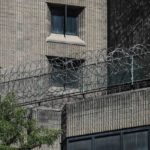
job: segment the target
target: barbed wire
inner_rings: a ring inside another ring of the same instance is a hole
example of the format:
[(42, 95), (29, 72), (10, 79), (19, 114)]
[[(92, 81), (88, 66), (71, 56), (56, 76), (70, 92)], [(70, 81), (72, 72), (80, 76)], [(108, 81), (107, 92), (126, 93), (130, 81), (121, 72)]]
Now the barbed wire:
[(72, 55), (75, 58), (69, 57), (54, 57), (50, 56), (36, 61), (27, 62), (14, 67), (4, 68), (0, 69), (0, 95), (5, 95), (10, 92), (14, 92), (19, 104), (27, 104), (39, 102), (44, 102), (44, 100), (51, 101), (50, 105), (57, 106), (63, 105), (68, 101), (67, 97), (78, 95), (82, 94), (87, 92), (96, 90), (101, 91), (109, 87), (123, 84), (132, 83), (132, 84), (137, 81), (146, 80), (150, 78), (150, 63), (149, 59), (150, 53), (150, 46), (138, 44), (130, 48), (117, 48), (113, 50), (109, 49), (97, 50), (92, 50), (86, 51)]

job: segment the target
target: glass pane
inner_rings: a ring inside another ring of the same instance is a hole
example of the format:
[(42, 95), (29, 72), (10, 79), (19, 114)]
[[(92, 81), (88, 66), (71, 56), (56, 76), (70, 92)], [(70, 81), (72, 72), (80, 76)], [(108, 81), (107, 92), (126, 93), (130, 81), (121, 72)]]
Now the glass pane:
[(80, 75), (78, 71), (79, 70), (73, 70), (71, 67), (70, 70), (67, 68), (66, 69), (64, 68), (59, 67), (55, 66), (54, 65), (52, 70), (50, 83), (54, 86), (59, 87), (63, 87), (65, 86), (67, 88), (78, 88), (79, 86), (79, 75)]
[(67, 25), (66, 34), (71, 35), (76, 35), (77, 33), (77, 24), (76, 17), (68, 16), (67, 19)]
[(120, 150), (120, 136), (111, 136), (107, 137), (102, 137), (95, 139), (95, 150)]
[(135, 133), (125, 134), (123, 138), (123, 142), (124, 150), (148, 150), (148, 132), (139, 132)]
[(91, 147), (91, 140), (83, 140), (81, 141), (77, 141), (69, 143), (69, 150), (92, 150)]
[(144, 55), (140, 55), (134, 56), (134, 67), (133, 65), (134, 69), (134, 81), (138, 81), (145, 80), (150, 78), (150, 64), (149, 57), (150, 59), (150, 54), (142, 54)]
[(64, 69), (59, 66), (55, 66), (55, 64), (52, 69), (51, 75), (51, 79), (50, 82), (53, 86), (60, 87), (64, 87), (66, 82), (66, 74)]
[(72, 68), (70, 68), (68, 69), (67, 67), (66, 72), (66, 87), (74, 88), (78, 88), (79, 84), (78, 86), (79, 83), (80, 73), (78, 72), (79, 71)]
[(63, 7), (53, 7), (51, 10), (51, 15), (52, 13), (51, 17), (52, 29), (52, 33), (54, 33), (63, 34), (64, 32), (64, 18), (65, 14), (64, 16), (65, 12), (64, 14), (65, 8)]
[(50, 77), (50, 82), (52, 86), (60, 87), (64, 87), (64, 86), (68, 88), (78, 88), (81, 83), (79, 85), (79, 81), (81, 81), (82, 75), (82, 66), (80, 69), (80, 64), (81, 66), (84, 61), (83, 60), (79, 60), (70, 58), (54, 57), (48, 57), (50, 65), (51, 72)]
[(67, 21), (66, 34), (71, 35), (76, 35), (77, 33), (77, 21), (78, 11), (76, 10), (79, 10), (75, 7), (71, 7), (67, 9)]
[(131, 58), (129, 57), (124, 57), (126, 58), (115, 59), (108, 63), (108, 86), (112, 86), (124, 84), (129, 83), (131, 83)]

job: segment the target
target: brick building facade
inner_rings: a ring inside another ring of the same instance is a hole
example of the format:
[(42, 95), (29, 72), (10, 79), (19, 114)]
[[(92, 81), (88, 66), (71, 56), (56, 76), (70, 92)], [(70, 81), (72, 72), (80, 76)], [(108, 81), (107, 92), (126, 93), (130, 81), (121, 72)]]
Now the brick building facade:
[[(82, 71), (82, 74), (87, 74), (88, 78), (84, 78), (81, 90), (77, 96), (68, 96), (60, 98), (48, 103), (43, 101), (44, 106), (34, 109), (39, 125), (46, 126), (53, 128), (60, 128), (64, 131), (61, 140), (52, 148), (57, 150), (61, 149), (66, 150), (97, 150), (102, 149), (113, 150), (140, 149), (149, 150), (150, 129), (149, 126), (150, 122), (149, 117), (149, 103), (150, 91), (149, 87), (142, 89), (136, 89), (142, 87), (149, 86), (149, 59), (149, 51), (140, 57), (129, 56), (129, 60), (126, 65), (122, 65), (126, 60), (120, 60), (121, 67), (117, 66), (114, 60), (114, 65), (120, 72), (109, 79), (109, 75), (112, 70), (107, 63), (104, 64), (100, 56), (106, 58), (112, 50), (117, 47), (124, 47), (128, 48), (136, 44), (149, 44), (149, 13), (150, 3), (146, 0), (134, 0), (131, 2), (127, 0), (117, 0), (113, 1), (109, 0), (10, 0), (0, 0), (0, 67), (4, 68), (10, 66), (16, 67), (23, 62), (42, 60), (43, 66), (37, 64), (30, 68), (30, 72), (24, 75), (20, 73), (14, 75), (17, 69), (15, 69), (8, 75), (11, 77), (4, 77), (4, 83), (0, 83), (1, 91), (7, 92), (12, 89), (18, 91), (18, 96), (22, 95), (32, 84), (30, 96), (32, 100), (27, 97), (27, 96), (19, 101), (22, 104), (27, 104), (36, 100), (45, 99), (51, 100), (51, 95), (40, 95), (40, 92), (46, 93), (54, 87), (49, 85), (49, 62), (53, 63), (52, 58), (59, 58), (60, 61), (76, 59), (88, 66), (89, 73)], [(52, 108), (53, 104), (61, 105), (67, 102), (61, 111)], [(104, 76), (101, 80), (106, 84), (92, 85), (92, 82), (99, 82), (99, 77), (104, 73)], [(142, 64), (142, 69), (137, 74), (137, 65)], [(96, 67), (91, 70), (93, 63), (102, 69), (97, 71)], [(136, 81), (140, 81), (141, 86), (133, 86)], [(7, 84), (11, 78), (12, 81), (16, 81), (16, 86), (12, 83)], [(127, 75), (123, 68), (128, 64)], [(98, 95), (94, 90), (89, 95), (88, 91), (97, 89)], [(88, 54), (82, 59), (81, 55), (85, 52)], [(122, 89), (129, 83), (130, 88), (125, 89)], [(19, 79), (23, 82), (17, 83), (18, 74), (19, 74)], [(132, 76), (138, 74), (134, 81)], [(99, 50), (100, 55), (93, 50)], [(111, 80), (116, 80), (110, 84), (108, 82)], [(106, 48), (112, 48), (108, 52)], [(133, 67), (136, 61), (135, 71)], [(38, 72), (41, 66), (42, 72)], [(2, 75), (6, 71), (2, 69)], [(90, 86), (90, 88), (83, 88), (86, 86)], [(54, 91), (58, 96), (59, 92)], [(42, 149), (47, 149), (47, 147), (42, 147)], [(112, 87), (108, 86), (114, 83)], [(91, 50), (89, 54), (87, 50)], [(103, 92), (101, 88), (105, 88)]]
[[(107, 47), (107, 0), (93, 0), (95, 1), (87, 0), (11, 0), (0, 0), (0, 36), (0, 61), (1, 67), (3, 67), (23, 62), (28, 60), (39, 59), (43, 56), (56, 56), (67, 57), (74, 54), (84, 50), (102, 49)], [(51, 27), (51, 11), (49, 6), (53, 6), (55, 4), (64, 5), (68, 5), (74, 7), (82, 7), (81, 11), (78, 15), (78, 35), (74, 36), (63, 37), (56, 34), (52, 34)]]

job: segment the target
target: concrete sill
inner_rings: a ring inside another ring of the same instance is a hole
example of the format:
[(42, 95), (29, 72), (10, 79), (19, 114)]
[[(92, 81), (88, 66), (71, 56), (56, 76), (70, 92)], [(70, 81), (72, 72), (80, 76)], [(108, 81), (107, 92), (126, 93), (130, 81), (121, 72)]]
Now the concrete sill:
[(66, 36), (59, 34), (51, 34), (50, 36), (46, 38), (46, 41), (49, 42), (59, 43), (68, 44), (77, 45), (84, 46), (87, 44), (77, 36), (67, 35)]

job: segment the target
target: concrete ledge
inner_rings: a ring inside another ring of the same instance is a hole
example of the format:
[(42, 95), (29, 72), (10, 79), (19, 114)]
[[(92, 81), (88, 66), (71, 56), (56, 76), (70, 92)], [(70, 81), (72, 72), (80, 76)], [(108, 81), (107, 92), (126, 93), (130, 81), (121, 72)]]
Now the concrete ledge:
[(84, 46), (87, 44), (77, 36), (67, 35), (65, 36), (61, 34), (51, 34), (50, 36), (46, 38), (46, 41), (48, 42), (61, 43), (68, 44), (77, 45)]

